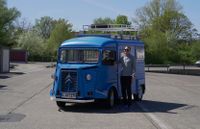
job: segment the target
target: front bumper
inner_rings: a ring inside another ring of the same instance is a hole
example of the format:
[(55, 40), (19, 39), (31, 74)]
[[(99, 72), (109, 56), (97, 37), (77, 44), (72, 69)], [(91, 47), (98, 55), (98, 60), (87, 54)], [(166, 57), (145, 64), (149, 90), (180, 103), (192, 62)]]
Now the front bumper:
[(85, 100), (71, 99), (65, 99), (53, 97), (49, 98), (53, 101), (58, 101), (70, 103), (88, 103), (95, 102), (95, 100), (93, 99)]

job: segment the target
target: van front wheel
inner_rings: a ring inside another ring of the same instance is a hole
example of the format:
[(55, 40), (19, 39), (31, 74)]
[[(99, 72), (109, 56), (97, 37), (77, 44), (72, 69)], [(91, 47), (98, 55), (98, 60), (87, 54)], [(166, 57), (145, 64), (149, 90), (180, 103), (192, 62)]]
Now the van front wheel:
[(60, 108), (66, 107), (65, 106), (66, 103), (65, 102), (57, 101), (56, 102), (57, 106)]
[(108, 95), (107, 101), (106, 104), (108, 108), (110, 108), (114, 107), (115, 103), (115, 93), (113, 89), (111, 89)]

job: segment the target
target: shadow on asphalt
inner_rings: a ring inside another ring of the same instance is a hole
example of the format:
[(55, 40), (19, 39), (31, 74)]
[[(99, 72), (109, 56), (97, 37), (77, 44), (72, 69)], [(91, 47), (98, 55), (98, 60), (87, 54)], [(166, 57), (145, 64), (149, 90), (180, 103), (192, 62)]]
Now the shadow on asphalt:
[(22, 75), (26, 73), (22, 72), (10, 72), (10, 74), (17, 75)]
[(172, 111), (175, 109), (185, 107), (189, 105), (185, 104), (177, 103), (164, 102), (154, 101), (148, 100), (144, 100), (140, 102), (137, 104), (141, 106), (140, 107), (146, 108), (142, 110), (146, 110), (143, 112), (151, 112), (149, 113), (154, 112), (158, 112), (169, 113), (176, 114), (176, 112)]
[(25, 118), (26, 116), (27, 115), (16, 113), (10, 113), (6, 115), (0, 115), (0, 123), (3, 122), (18, 122)]
[[(140, 112), (140, 113), (149, 112), (156, 112), (171, 113), (175, 114), (177, 113), (172, 111), (172, 110), (186, 106), (189, 106), (185, 104), (176, 103), (172, 103), (155, 101), (148, 100), (144, 100), (140, 102), (137, 102), (133, 101), (131, 106), (129, 108), (127, 105), (119, 104), (115, 106), (115, 107), (111, 109), (105, 108), (105, 105), (101, 103), (97, 103), (79, 104), (74, 104), (68, 105), (67, 103), (66, 107), (62, 108), (60, 111), (68, 112), (87, 113), (104, 113), (108, 114), (121, 113)], [(142, 107), (141, 109), (141, 105), (146, 109), (148, 110), (144, 110)]]
[(22, 72), (10, 72), (8, 73), (1, 73), (0, 75), (0, 79), (7, 79), (18, 75), (22, 75), (26, 73)]
[(11, 78), (9, 76), (5, 75), (0, 75), (0, 79), (4, 79)]
[(7, 87), (6, 85), (0, 85), (0, 90)]

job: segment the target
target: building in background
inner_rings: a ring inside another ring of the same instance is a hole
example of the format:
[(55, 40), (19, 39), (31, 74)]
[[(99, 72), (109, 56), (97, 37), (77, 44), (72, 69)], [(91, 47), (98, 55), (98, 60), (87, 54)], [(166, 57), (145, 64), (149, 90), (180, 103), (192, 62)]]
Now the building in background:
[(10, 61), (13, 62), (20, 62), (27, 63), (28, 59), (28, 52), (26, 50), (18, 49), (11, 49), (10, 52)]
[(8, 71), (10, 71), (10, 49), (6, 47), (0, 46), (0, 73), (10, 72)]

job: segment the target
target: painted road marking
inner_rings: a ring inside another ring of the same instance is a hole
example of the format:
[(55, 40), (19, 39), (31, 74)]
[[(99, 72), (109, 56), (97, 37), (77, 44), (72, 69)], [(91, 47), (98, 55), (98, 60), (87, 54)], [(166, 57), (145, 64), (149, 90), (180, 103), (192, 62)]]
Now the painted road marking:
[(145, 115), (147, 119), (151, 121), (153, 125), (157, 127), (159, 129), (174, 129), (165, 123), (155, 115), (153, 113), (149, 113), (151, 112), (143, 105), (139, 102), (137, 102), (137, 104), (145, 113), (146, 111)]

